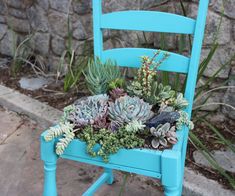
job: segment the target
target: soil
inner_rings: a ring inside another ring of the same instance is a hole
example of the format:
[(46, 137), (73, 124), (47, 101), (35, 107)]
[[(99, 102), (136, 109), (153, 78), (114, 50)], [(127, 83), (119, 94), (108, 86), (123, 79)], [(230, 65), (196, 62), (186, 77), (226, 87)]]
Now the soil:
[[(76, 100), (84, 96), (90, 95), (88, 91), (83, 78), (82, 78), (77, 87), (65, 93), (63, 90), (63, 82), (61, 81), (54, 82), (46, 86), (41, 89), (33, 91), (25, 90), (20, 87), (19, 81), (22, 76), (26, 77), (35, 76), (34, 72), (28, 68), (29, 69), (25, 68), (14, 77), (11, 75), (8, 67), (4, 68), (0, 68), (0, 84), (4, 85), (36, 99), (60, 110), (61, 110), (66, 106), (72, 104)], [(231, 188), (227, 179), (220, 175), (213, 169), (205, 167), (194, 162), (193, 153), (196, 149), (189, 141), (186, 163), (187, 166), (211, 179), (216, 180), (226, 188)], [(210, 150), (218, 150), (226, 148), (223, 144), (219, 143), (215, 135), (205, 124), (201, 123), (197, 123), (193, 131), (207, 147)], [(235, 134), (233, 130), (235, 130), (235, 123), (232, 121), (224, 121), (223, 123), (219, 122), (214, 125), (219, 129), (221, 134), (226, 138), (235, 143)], [(235, 180), (235, 173), (228, 173), (233, 176)]]

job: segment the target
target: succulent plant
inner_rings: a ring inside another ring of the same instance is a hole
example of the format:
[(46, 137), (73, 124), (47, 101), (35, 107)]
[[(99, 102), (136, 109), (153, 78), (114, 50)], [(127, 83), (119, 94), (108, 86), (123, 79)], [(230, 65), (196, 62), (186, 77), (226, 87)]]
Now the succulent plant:
[(135, 80), (133, 81), (128, 85), (126, 91), (127, 89), (128, 94), (133, 96), (137, 96), (141, 98), (145, 95), (144, 94), (142, 86), (140, 82)]
[(177, 110), (178, 109), (183, 109), (188, 106), (188, 101), (184, 98), (182, 93), (179, 93), (172, 103), (171, 105)]
[(116, 99), (114, 103), (110, 103), (110, 105), (108, 109), (109, 116), (111, 120), (115, 121), (121, 124), (129, 123), (135, 120), (140, 121), (143, 123), (144, 123), (148, 120), (153, 116), (153, 112), (151, 111), (152, 107), (150, 104), (145, 102), (141, 99), (137, 97), (124, 96), (117, 99)]
[(125, 82), (124, 78), (117, 78), (109, 82), (108, 86), (109, 90), (112, 90), (118, 88), (123, 88), (125, 83)]
[(147, 126), (145, 125), (140, 121), (134, 120), (133, 121), (129, 123), (125, 126), (125, 130), (129, 132), (137, 132), (143, 130), (145, 130), (143, 129)]
[(136, 78), (127, 86), (127, 91), (130, 95), (134, 95), (145, 99), (149, 97), (151, 97), (152, 85), (154, 82), (156, 78), (156, 72), (158, 67), (169, 57), (169, 53), (165, 52), (163, 53), (159, 50), (157, 50), (154, 54), (152, 58), (150, 58), (147, 56), (143, 56), (141, 57), (142, 61), (141, 67), (138, 69), (138, 73)]
[(63, 123), (67, 122), (70, 114), (71, 113), (75, 110), (75, 107), (73, 103), (72, 105), (70, 105), (64, 108), (63, 111), (63, 115), (60, 120), (61, 123)]
[(56, 126), (48, 128), (50, 129), (46, 132), (48, 133), (44, 136), (45, 141), (49, 142), (49, 141), (53, 140), (53, 139), (61, 136), (65, 133), (72, 131), (74, 127), (74, 125), (68, 122), (64, 122), (66, 123), (60, 123)]
[(158, 113), (167, 112), (174, 112), (175, 111), (174, 107), (166, 105), (163, 101), (160, 105), (160, 107), (158, 111)]
[(124, 89), (120, 88), (116, 88), (114, 89), (109, 92), (110, 96), (113, 100), (115, 100), (123, 96), (127, 95), (127, 94)]
[(156, 128), (152, 127), (150, 129), (151, 135), (152, 133), (153, 138), (151, 142), (152, 147), (158, 149), (160, 146), (167, 147), (168, 143), (175, 144), (177, 141), (177, 136), (175, 131), (175, 127), (173, 125), (172, 128), (170, 123), (164, 123), (166, 124), (161, 125), (163, 124), (158, 125)]
[(188, 126), (190, 130), (194, 129), (194, 124), (189, 118), (188, 114), (184, 111), (179, 111), (180, 117), (180, 119), (179, 117), (176, 123), (176, 127), (177, 129), (181, 129), (183, 125), (184, 125)]
[(152, 85), (151, 95), (145, 99), (152, 104), (155, 104), (167, 101), (170, 102), (174, 99), (175, 95), (175, 91), (171, 89), (171, 87), (167, 85), (168, 86), (164, 86), (162, 83), (158, 83), (156, 80)]
[(120, 80), (121, 76), (121, 72), (119, 68), (117, 67), (115, 63), (110, 60), (109, 60), (104, 63), (101, 62), (99, 58), (94, 59), (96, 60), (91, 60), (89, 61), (87, 70), (84, 72), (83, 73), (85, 77), (88, 87), (92, 94), (103, 94), (107, 92), (108, 90), (108, 86), (111, 81), (114, 81), (119, 78)]
[(106, 121), (108, 105), (108, 101), (109, 97), (105, 94), (103, 94), (99, 95), (91, 96), (86, 99), (79, 101), (75, 104), (75, 109), (71, 114), (70, 112), (69, 120), (74, 123), (76, 127), (83, 127), (87, 125), (91, 125), (96, 128), (101, 128), (106, 126)]

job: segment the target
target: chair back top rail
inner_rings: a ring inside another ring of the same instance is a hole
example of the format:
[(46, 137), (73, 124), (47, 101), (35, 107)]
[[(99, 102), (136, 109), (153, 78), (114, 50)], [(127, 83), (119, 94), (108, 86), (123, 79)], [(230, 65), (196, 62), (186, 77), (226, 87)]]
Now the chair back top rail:
[(143, 31), (156, 32), (174, 33), (187, 34), (193, 34), (195, 29), (195, 21), (196, 20), (179, 15), (169, 13), (152, 11), (129, 11), (124, 11), (114, 12), (106, 14), (101, 14), (101, 29), (128, 30)]

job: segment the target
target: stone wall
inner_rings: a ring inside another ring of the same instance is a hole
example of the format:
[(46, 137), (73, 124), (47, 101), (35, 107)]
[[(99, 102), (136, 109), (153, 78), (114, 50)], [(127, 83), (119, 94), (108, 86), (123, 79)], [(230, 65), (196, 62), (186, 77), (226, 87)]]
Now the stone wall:
[[(19, 40), (23, 40), (26, 35), (34, 34), (30, 43), (35, 49), (35, 53), (42, 55), (46, 61), (49, 67), (55, 69), (60, 57), (68, 44), (68, 14), (70, 17), (70, 23), (73, 39), (72, 43), (77, 55), (82, 54), (85, 45), (92, 41), (91, 0), (0, 0), (0, 55), (3, 57), (12, 55), (11, 48), (13, 43), (12, 30), (18, 35)], [(224, 14), (221, 25), (221, 29), (217, 36), (218, 38), (219, 47), (207, 70), (205, 71), (204, 77), (199, 83), (203, 84), (207, 78), (212, 76), (217, 69), (223, 64), (229, 61), (235, 50), (235, 0), (226, 0), (224, 6)], [(182, 14), (182, 10), (178, 1), (172, 0), (104, 0), (105, 8), (105, 12), (117, 10), (134, 9), (159, 10)], [(147, 33), (145, 40), (141, 32), (131, 32), (105, 31), (104, 35), (105, 39), (105, 48), (118, 47), (139, 46), (147, 43), (149, 46), (160, 47), (161, 39), (159, 34)], [(208, 54), (210, 47), (213, 43), (215, 33), (220, 23), (220, 17), (223, 9), (222, 0), (211, 0), (207, 21), (207, 25), (202, 56), (204, 57)], [(231, 78), (229, 85), (234, 85), (234, 78), (235, 72), (233, 62), (227, 64), (218, 76), (215, 83), (210, 88), (220, 85)], [(225, 91), (216, 91), (213, 97), (208, 101), (215, 102), (225, 101), (227, 103), (234, 105), (235, 101), (233, 95), (234, 91), (230, 89), (224, 94)], [(165, 37), (167, 44), (163, 47), (173, 51), (178, 49), (179, 35), (172, 36), (167, 34)], [(185, 3), (187, 14), (192, 17), (196, 17), (198, 4), (198, 0), (187, 0)], [(203, 108), (205, 110), (215, 110), (220, 109), (231, 118), (235, 118), (235, 114), (228, 108), (222, 108), (218, 105), (214, 105)], [(187, 43), (183, 52), (187, 53)]]

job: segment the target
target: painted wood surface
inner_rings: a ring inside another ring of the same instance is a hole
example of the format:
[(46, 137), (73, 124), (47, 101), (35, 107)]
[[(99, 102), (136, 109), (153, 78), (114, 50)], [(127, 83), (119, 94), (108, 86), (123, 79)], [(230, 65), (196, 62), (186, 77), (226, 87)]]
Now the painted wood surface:
[(158, 32), (171, 33), (190, 34), (194, 34), (195, 24), (195, 20), (190, 18), (179, 15), (169, 13), (153, 11), (120, 11), (101, 15), (101, 29), (128, 30), (134, 30), (141, 31)]
[[(101, 57), (102, 61), (106, 61), (108, 59), (112, 59), (116, 61), (118, 66), (122, 66), (126, 67), (137, 68), (141, 66), (141, 56), (146, 56), (153, 57), (156, 50), (152, 49), (134, 48), (120, 48), (116, 49), (106, 50), (101, 53)], [(188, 57), (170, 52), (169, 53), (170, 55), (168, 59), (163, 62), (158, 68), (159, 71), (164, 71), (182, 73), (187, 73), (190, 60)], [(156, 61), (162, 58), (165, 51), (162, 51), (159, 56), (155, 61)]]

